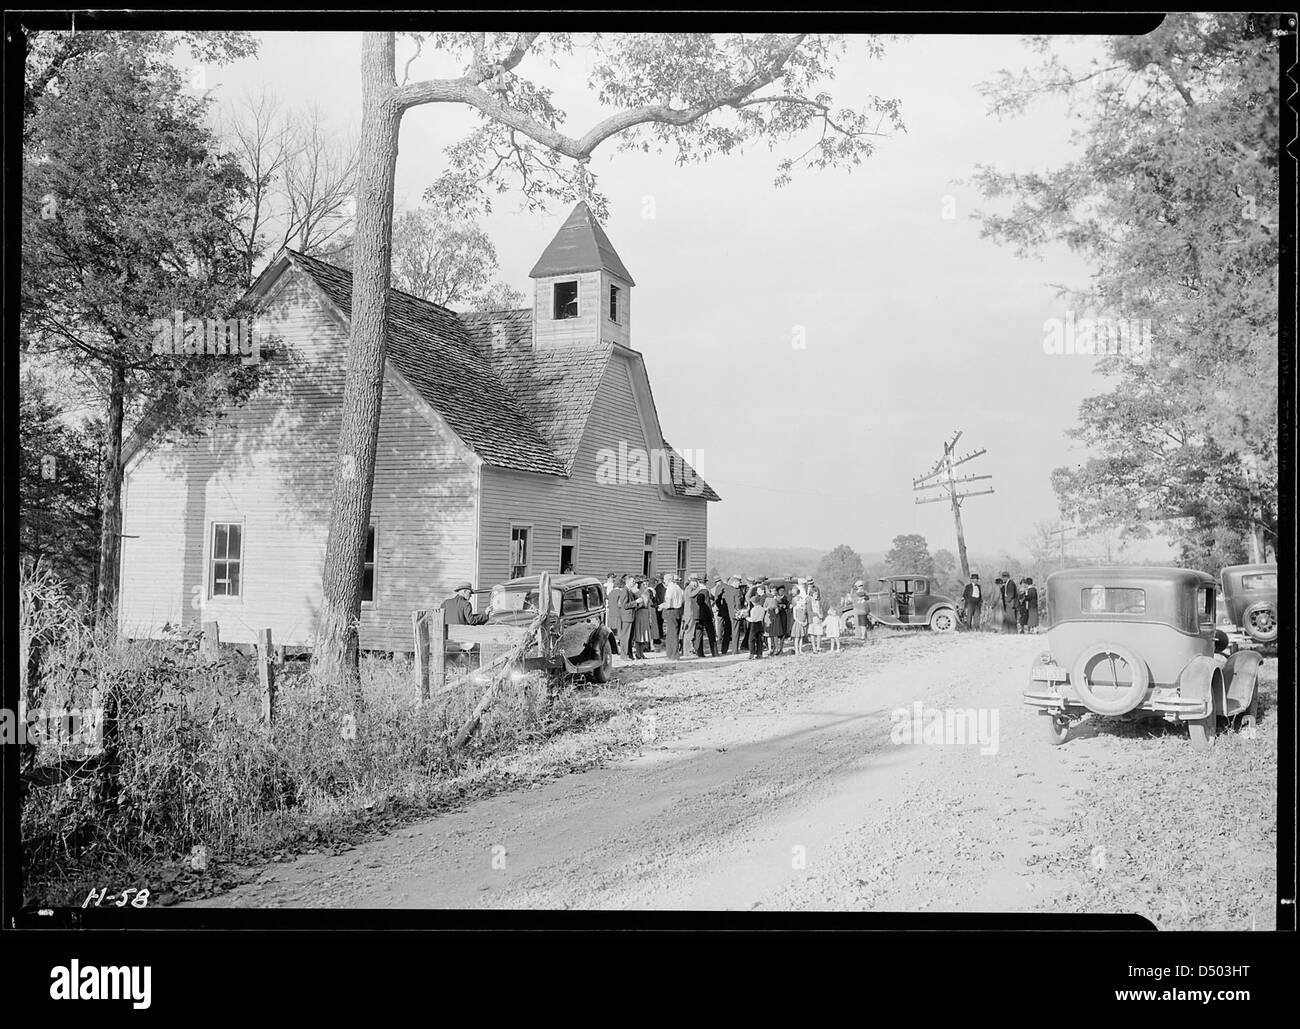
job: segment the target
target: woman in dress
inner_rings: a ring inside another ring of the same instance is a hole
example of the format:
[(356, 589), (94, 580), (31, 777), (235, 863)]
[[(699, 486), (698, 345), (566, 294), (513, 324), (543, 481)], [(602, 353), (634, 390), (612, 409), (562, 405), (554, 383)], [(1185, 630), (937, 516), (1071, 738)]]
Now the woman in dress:
[(1024, 604), (1026, 614), (1025, 621), (1025, 632), (1036, 633), (1039, 625), (1039, 602), (1038, 591), (1031, 577), (1025, 577)]
[(647, 650), (653, 648), (655, 629), (653, 612), (655, 607), (653, 591), (645, 579), (638, 579), (636, 585), (636, 602), (632, 636), (634, 648), (634, 659), (643, 660)]
[(768, 592), (765, 587), (764, 598), (764, 612), (763, 627), (767, 642), (768, 657), (775, 656), (779, 653), (778, 644), (781, 638), (780, 613), (779, 600), (775, 591)]

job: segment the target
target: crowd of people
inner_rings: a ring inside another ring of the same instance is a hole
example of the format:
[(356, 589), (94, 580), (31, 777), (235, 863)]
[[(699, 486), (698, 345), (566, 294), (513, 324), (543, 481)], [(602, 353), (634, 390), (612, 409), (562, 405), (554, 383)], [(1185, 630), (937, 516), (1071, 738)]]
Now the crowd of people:
[[(995, 581), (991, 590), (983, 586), (978, 573), (972, 573), (963, 590), (962, 603), (959, 618), (967, 631), (986, 631), (1023, 634), (1037, 632), (1040, 620), (1039, 593), (1031, 577), (1023, 577), (1018, 581), (1005, 570)], [(984, 611), (987, 601), (987, 617)]]
[(779, 580), (761, 577), (750, 580), (734, 575), (725, 580), (716, 576), (711, 587), (703, 575), (686, 575), (684, 585), (676, 573), (646, 576), (618, 575), (610, 572), (605, 582), (606, 624), (614, 637), (616, 653), (631, 661), (644, 660), (648, 653), (660, 649), (669, 660), (677, 660), (691, 650), (697, 658), (746, 653), (750, 660), (790, 654), (818, 653), (825, 649), (838, 652), (844, 626), (838, 602), (823, 600), (820, 589), (811, 579)]

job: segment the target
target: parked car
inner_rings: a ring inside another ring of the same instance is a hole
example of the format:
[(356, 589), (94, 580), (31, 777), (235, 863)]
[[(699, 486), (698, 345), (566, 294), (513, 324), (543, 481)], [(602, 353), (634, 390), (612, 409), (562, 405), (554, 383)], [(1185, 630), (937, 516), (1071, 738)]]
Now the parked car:
[[(927, 576), (912, 574), (884, 576), (880, 580), (885, 589), (868, 594), (868, 614), (872, 622), (894, 627), (923, 627), (938, 632), (953, 632), (957, 625), (956, 605), (950, 597), (930, 592), (930, 581)], [(842, 607), (846, 630), (856, 630), (856, 618), (853, 606), (850, 602)]]
[(1106, 716), (1155, 717), (1187, 725), (1192, 746), (1200, 751), (1214, 745), (1219, 717), (1235, 719), (1240, 727), (1254, 723), (1257, 712), (1256, 682), (1261, 655), (1253, 649), (1227, 654), (1227, 637), (1215, 628), (1217, 583), (1207, 573), (1186, 569), (1151, 567), (1071, 568), (1050, 575), (1045, 585), (1054, 619), (1048, 633), (1048, 648), (1033, 664), (1024, 700), (1044, 716), (1050, 743), (1061, 744), (1068, 738), (1072, 722), (1089, 712)]
[[(550, 611), (557, 613), (547, 637), (554, 639), (554, 644), (542, 643), (532, 648), (525, 656), (525, 666), (562, 669), (572, 674), (588, 674), (597, 683), (607, 682), (612, 671), (613, 651), (610, 632), (604, 623), (606, 599), (602, 582), (595, 577), (569, 574), (549, 576), (551, 595)], [(488, 624), (510, 625), (526, 628), (535, 620), (539, 607), (540, 576), (534, 575), (510, 580), (489, 592)]]
[(1222, 593), (1229, 622), (1243, 632), (1256, 643), (1266, 645), (1276, 642), (1278, 633), (1277, 598), (1277, 566), (1273, 564), (1245, 564), (1226, 567), (1221, 572)]

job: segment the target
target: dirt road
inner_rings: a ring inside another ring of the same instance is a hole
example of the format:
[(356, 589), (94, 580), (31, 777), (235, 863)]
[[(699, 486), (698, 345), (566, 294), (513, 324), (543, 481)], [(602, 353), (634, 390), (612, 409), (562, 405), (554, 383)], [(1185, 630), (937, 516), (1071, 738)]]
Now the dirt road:
[[(1045, 643), (1041, 636), (895, 634), (842, 653), (749, 662), (731, 658), (625, 668), (607, 689), (640, 690), (647, 698), (641, 751), (592, 771), (491, 798), (362, 845), (342, 856), (308, 855), (268, 869), (251, 882), (202, 904), (218, 906), (803, 910), (1048, 910), (1069, 897), (1071, 910), (1139, 910), (1160, 921), (1169, 906), (1138, 866), (1149, 859), (1127, 827), (1089, 817), (1097, 782), (1144, 760), (1176, 761), (1212, 779), (1207, 762), (1191, 763), (1185, 733), (1134, 735), (1092, 726), (1061, 748), (1047, 746), (1037, 716), (1020, 702), (1027, 667)], [(1271, 876), (1272, 830), (1254, 816), (1233, 827), (1236, 843), (1263, 877)], [(1219, 927), (1271, 927), (1271, 897), (1219, 915)], [(971, 711), (969, 742), (943, 742), (934, 711)], [(1214, 897), (1174, 897), (1167, 924), (1196, 924)], [(1151, 828), (1149, 791), (1135, 780), (1124, 786), (1137, 805), (1135, 825)], [(918, 743), (903, 742), (901, 726), (919, 722)], [(1231, 746), (1259, 745), (1261, 736), (1217, 747), (1208, 764)]]

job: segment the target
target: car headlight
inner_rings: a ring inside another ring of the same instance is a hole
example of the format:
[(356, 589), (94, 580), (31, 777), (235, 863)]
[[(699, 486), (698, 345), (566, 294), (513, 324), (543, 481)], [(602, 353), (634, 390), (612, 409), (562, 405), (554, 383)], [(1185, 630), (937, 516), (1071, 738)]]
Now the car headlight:
[(1049, 652), (1041, 652), (1037, 659), (1037, 664), (1055, 664), (1052, 654)]

